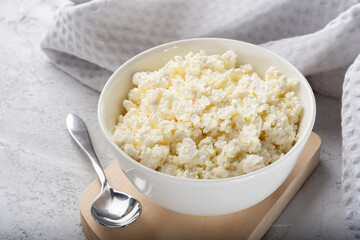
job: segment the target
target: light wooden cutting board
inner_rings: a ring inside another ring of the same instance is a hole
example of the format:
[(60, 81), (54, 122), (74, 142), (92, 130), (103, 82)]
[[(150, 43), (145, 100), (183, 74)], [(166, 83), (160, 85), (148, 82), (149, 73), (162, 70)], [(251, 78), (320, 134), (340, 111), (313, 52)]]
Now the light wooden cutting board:
[(163, 208), (154, 203), (139, 193), (132, 185), (119, 168), (114, 161), (105, 171), (106, 175), (111, 186), (118, 190), (129, 193), (139, 200), (142, 203), (143, 209), (141, 216), (137, 221), (128, 227), (115, 229), (105, 227), (99, 224), (92, 219), (90, 211), (91, 204), (98, 194), (100, 190), (100, 185), (98, 180), (93, 181), (83, 194), (79, 203), (82, 227), (88, 238), (92, 240), (129, 239), (237, 239), (260, 239), (274, 222), (319, 163), (321, 140), (318, 135), (312, 133), (296, 165), (284, 183), (270, 196), (258, 204), (252, 207), (232, 214), (209, 217), (201, 217), (179, 214)]

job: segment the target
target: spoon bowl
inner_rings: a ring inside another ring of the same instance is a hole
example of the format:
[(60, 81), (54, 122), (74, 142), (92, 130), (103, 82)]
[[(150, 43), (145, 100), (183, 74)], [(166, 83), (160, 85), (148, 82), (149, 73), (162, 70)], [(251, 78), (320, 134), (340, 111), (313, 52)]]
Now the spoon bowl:
[(116, 191), (109, 185), (106, 178), (102, 167), (95, 153), (85, 124), (79, 117), (73, 114), (67, 114), (66, 123), (69, 133), (91, 161), (100, 181), (101, 187), (101, 192), (94, 202), (91, 207), (91, 214), (95, 221), (104, 226), (115, 228), (127, 226), (137, 220), (141, 213), (142, 206), (135, 198), (128, 194)]
[(136, 220), (140, 216), (141, 212), (141, 204), (133, 197), (127, 194), (120, 192), (116, 191), (108, 185), (99, 195), (94, 202), (91, 207), (91, 214), (94, 219), (99, 223), (105, 226), (112, 227), (124, 227), (130, 224)]

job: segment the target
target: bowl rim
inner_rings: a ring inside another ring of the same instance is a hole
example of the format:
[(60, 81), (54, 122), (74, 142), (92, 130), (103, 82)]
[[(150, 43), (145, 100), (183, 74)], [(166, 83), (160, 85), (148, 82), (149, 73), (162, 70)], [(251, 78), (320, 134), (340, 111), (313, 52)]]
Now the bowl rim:
[[(287, 159), (294, 155), (297, 148), (298, 148), (305, 144), (311, 133), (315, 122), (316, 114), (316, 104), (314, 95), (311, 87), (309, 83), (302, 73), (292, 64), (282, 57), (269, 50), (257, 45), (238, 40), (223, 38), (192, 38), (188, 39), (179, 40), (166, 43), (153, 47), (141, 52), (129, 59), (117, 68), (117, 69), (110, 77), (107, 81), (101, 92), (98, 103), (97, 112), (98, 123), (102, 133), (109, 144), (125, 158), (149, 174), (154, 174), (160, 177), (164, 177), (176, 182), (186, 182), (200, 184), (205, 184), (210, 183), (212, 184), (237, 181), (244, 179), (252, 178), (265, 172), (267, 172), (283, 163)], [(180, 177), (169, 175), (150, 168), (138, 162), (127, 154), (115, 143), (107, 132), (105, 125), (102, 120), (102, 107), (105, 93), (109, 89), (119, 73), (130, 64), (145, 55), (163, 48), (163, 52), (171, 48), (176, 47), (176, 44), (181, 44), (194, 41), (200, 42), (202, 41), (229, 42), (246, 45), (250, 47), (259, 49), (268, 53), (274, 57), (279, 59), (290, 67), (298, 77), (306, 92), (310, 99), (310, 106), (308, 106), (311, 115), (312, 115), (310, 120), (307, 124), (304, 135), (298, 139), (293, 147), (282, 157), (273, 163), (253, 172), (237, 176), (215, 179), (199, 179)], [(115, 158), (117, 162), (119, 161)]]

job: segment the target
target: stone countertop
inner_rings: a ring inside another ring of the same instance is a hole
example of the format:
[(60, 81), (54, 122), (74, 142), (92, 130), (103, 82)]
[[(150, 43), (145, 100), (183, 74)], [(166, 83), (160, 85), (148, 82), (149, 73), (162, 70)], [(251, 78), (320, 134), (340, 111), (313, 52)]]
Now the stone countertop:
[[(96, 176), (89, 161), (82, 154), (71, 139), (65, 127), (65, 118), (68, 112), (76, 113), (83, 118), (87, 125), (96, 151), (105, 167), (113, 160), (109, 150), (101, 136), (97, 123), (96, 112), (99, 93), (88, 88), (52, 65), (41, 51), (39, 45), (56, 11), (65, 0), (0, 1), (0, 73), (1, 77), (0, 112), (0, 173), (2, 177), (0, 184), (0, 239), (86, 239), (80, 224), (78, 201), (82, 193)], [(340, 114), (341, 100), (316, 94), (318, 112), (314, 131), (320, 135), (323, 141), (320, 164), (292, 201), (266, 234), (264, 239), (344, 239), (346, 234), (343, 219), (343, 205), (341, 199), (341, 118)]]

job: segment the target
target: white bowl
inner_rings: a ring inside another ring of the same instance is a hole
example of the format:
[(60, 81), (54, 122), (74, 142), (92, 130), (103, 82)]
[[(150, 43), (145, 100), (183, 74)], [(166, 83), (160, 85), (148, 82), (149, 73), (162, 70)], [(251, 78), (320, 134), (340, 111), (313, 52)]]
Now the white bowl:
[[(235, 40), (212, 38), (200, 38), (177, 41), (158, 46), (141, 53), (129, 60), (116, 70), (106, 84), (101, 94), (98, 107), (98, 118), (100, 127), (120, 167), (135, 187), (144, 195), (159, 205), (168, 209), (185, 214), (205, 216), (218, 215), (232, 213), (249, 207), (258, 203), (273, 193), (285, 180), (293, 168), (313, 128), (316, 113), (314, 96), (311, 88), (304, 76), (292, 65), (284, 59), (265, 49), (255, 45)], [(152, 71), (160, 68), (177, 54), (183, 56), (189, 52), (203, 50), (208, 54), (221, 54), (228, 50), (234, 50), (237, 54), (238, 64), (250, 63), (261, 76), (271, 66), (276, 66), (285, 76), (296, 78), (301, 82), (297, 94), (300, 99), (304, 109), (300, 122), (298, 140), (294, 146), (285, 156), (274, 163), (255, 172), (240, 176), (215, 180), (208, 180), (188, 179), (167, 175), (149, 168), (139, 163), (124, 152), (112, 141), (111, 136), (119, 114), (124, 114), (123, 102), (132, 86), (132, 76), (135, 72), (147, 70)]]

